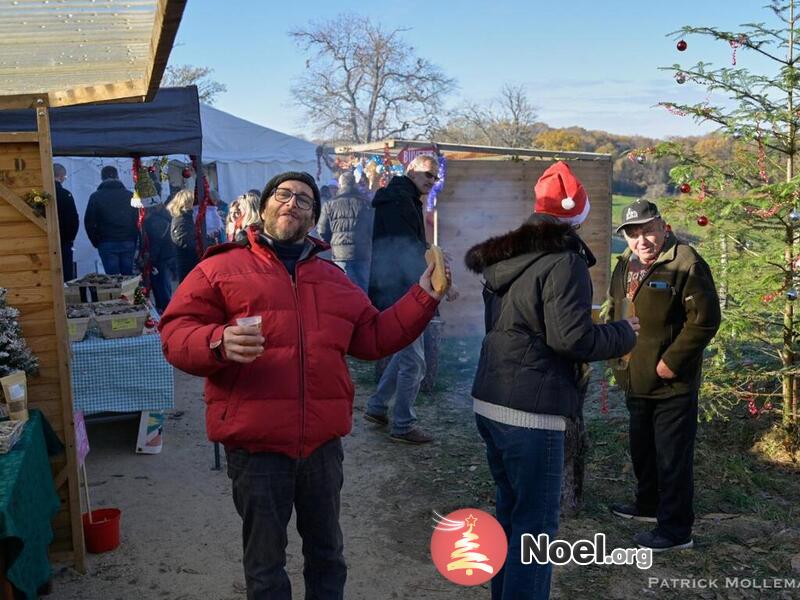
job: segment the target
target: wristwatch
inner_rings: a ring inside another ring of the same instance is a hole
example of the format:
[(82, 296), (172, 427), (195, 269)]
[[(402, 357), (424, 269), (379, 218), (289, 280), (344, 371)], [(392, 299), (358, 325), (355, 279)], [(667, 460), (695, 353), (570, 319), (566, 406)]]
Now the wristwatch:
[(224, 361), (225, 359), (223, 352), (223, 340), (221, 339), (210, 342), (209, 347), (216, 359), (220, 361)]

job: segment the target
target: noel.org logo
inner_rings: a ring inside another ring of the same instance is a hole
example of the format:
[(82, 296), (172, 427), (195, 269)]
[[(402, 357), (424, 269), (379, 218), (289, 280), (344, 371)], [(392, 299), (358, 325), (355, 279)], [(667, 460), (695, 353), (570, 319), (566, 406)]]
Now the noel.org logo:
[(431, 553), (433, 561), (439, 572), (449, 580), (457, 584), (470, 586), (483, 584), (492, 578), (502, 567), (506, 560), (508, 545), (504, 531), (495, 518), (483, 511), (473, 508), (466, 508), (452, 512), (445, 516), (434, 513), (435, 526), (431, 541)]

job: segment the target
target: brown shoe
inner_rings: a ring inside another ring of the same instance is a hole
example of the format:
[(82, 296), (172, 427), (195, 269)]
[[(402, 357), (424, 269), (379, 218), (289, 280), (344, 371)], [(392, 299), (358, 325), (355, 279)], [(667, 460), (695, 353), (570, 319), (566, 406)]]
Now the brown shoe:
[(416, 445), (424, 444), (432, 442), (434, 438), (429, 434), (418, 428), (414, 428), (407, 432), (402, 434), (390, 433), (390, 439), (397, 442)]
[(381, 415), (365, 412), (363, 418), (367, 421), (374, 424), (384, 427), (388, 425), (389, 421), (386, 415)]

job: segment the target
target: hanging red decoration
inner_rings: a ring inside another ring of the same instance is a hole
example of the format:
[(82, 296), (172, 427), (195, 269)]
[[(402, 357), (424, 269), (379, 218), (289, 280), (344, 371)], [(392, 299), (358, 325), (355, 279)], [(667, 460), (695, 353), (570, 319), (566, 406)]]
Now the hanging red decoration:
[(150, 165), (148, 168), (148, 172), (152, 174), (153, 174), (156, 172), (156, 168), (154, 165)]
[(679, 191), (684, 194), (687, 194), (691, 192), (691, 185), (688, 183), (684, 183), (679, 186)]
[(702, 227), (703, 227), (707, 226), (709, 222), (708, 218), (704, 215), (702, 215), (697, 218), (697, 224)]
[[(142, 276), (142, 286), (149, 291), (152, 271), (152, 265), (149, 252), (149, 240), (144, 227), (145, 216), (146, 212), (144, 208), (138, 208), (137, 226), (140, 233), (141, 245), (139, 256), (140, 267)], [(141, 157), (133, 157), (132, 166), (132, 172), (134, 184), (134, 189), (139, 177), (139, 173), (142, 166)]]
[(737, 39), (732, 39), (728, 41), (732, 49), (732, 65), (736, 66), (736, 53), (738, 48), (746, 45), (748, 41), (748, 38), (746, 34), (740, 34)]
[(185, 180), (186, 179), (190, 178), (192, 175), (192, 171), (189, 167), (185, 167), (182, 171), (182, 176)]
[(678, 51), (682, 52), (686, 50), (688, 46), (687, 42), (683, 40), (679, 40), (681, 41), (678, 41), (676, 46)]

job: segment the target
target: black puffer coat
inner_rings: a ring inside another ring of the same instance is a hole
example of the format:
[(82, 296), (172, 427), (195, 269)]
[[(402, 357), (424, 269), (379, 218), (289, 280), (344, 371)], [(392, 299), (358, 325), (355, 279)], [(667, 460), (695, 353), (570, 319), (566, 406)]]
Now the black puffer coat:
[(531, 413), (576, 417), (580, 409), (578, 383), (580, 363), (603, 360), (623, 355), (635, 347), (636, 337), (630, 325), (623, 321), (600, 325), (593, 324), (591, 316), (592, 287), (588, 269), (595, 261), (589, 250), (571, 227), (551, 217), (535, 214), (521, 227), (502, 236), (490, 239), (470, 249), (465, 258), (467, 268), (485, 277), (486, 333), (471, 394), (478, 400)]
[(91, 244), (96, 247), (102, 242), (135, 241), (139, 238), (138, 225), (138, 210), (130, 205), (132, 192), (126, 188), (122, 182), (116, 179), (107, 179), (100, 184), (97, 190), (90, 196), (84, 217), (84, 225)]
[(322, 238), (331, 245), (332, 258), (336, 261), (369, 260), (371, 255), (372, 237), (372, 227), (374, 211), (368, 200), (353, 190), (352, 192), (340, 194), (331, 200), (323, 204), (319, 220), (317, 224), (317, 231)]

